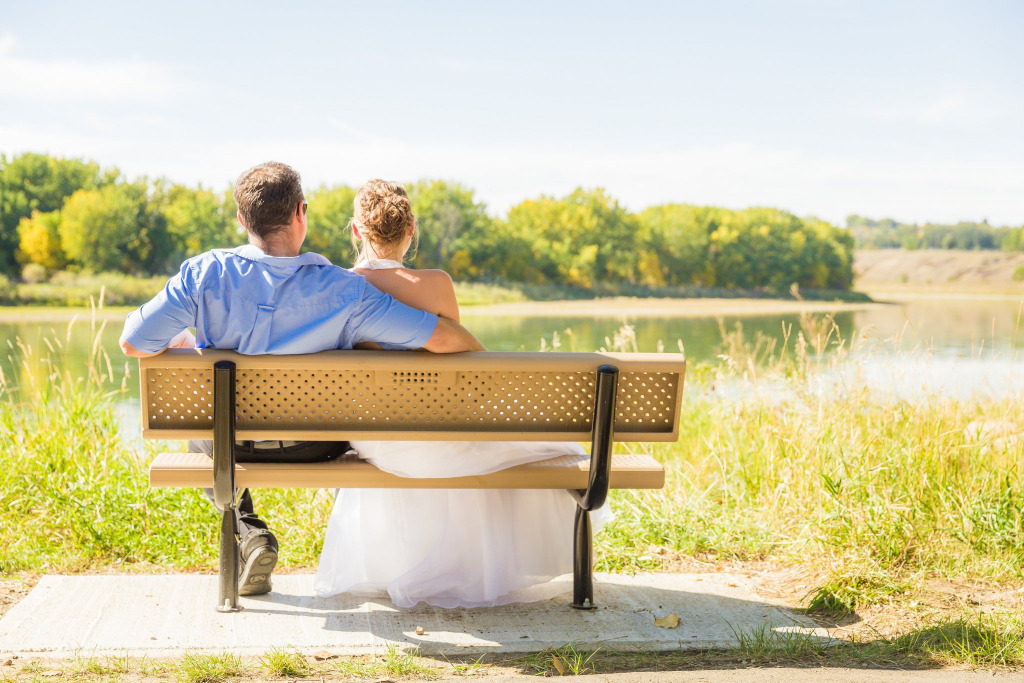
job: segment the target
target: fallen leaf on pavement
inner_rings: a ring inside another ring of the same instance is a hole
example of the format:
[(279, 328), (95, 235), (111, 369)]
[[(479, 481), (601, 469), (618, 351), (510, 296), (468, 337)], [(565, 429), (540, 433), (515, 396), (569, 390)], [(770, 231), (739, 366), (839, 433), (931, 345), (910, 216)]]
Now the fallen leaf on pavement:
[(659, 618), (655, 618), (654, 622), (656, 626), (663, 628), (677, 628), (680, 623), (680, 619), (676, 613), (671, 613), (666, 616)]
[(566, 669), (560, 659), (557, 655), (552, 655), (552, 663), (555, 669), (558, 671), (559, 675), (565, 675)]

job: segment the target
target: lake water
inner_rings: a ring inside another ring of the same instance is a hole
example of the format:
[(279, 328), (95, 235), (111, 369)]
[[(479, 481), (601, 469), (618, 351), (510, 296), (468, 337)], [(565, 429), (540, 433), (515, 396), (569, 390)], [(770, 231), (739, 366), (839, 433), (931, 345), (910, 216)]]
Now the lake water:
[[(892, 304), (836, 313), (834, 317), (839, 334), (862, 350), (859, 372), (869, 380), (964, 396), (974, 393), (1000, 394), (1024, 391), (1024, 297), (921, 297)], [(691, 364), (721, 362), (719, 356), (728, 350), (723, 345), (723, 328), (752, 346), (772, 340), (779, 348), (788, 328), (791, 346), (801, 328), (800, 315), (755, 314), (721, 317), (631, 316), (584, 317), (573, 314), (573, 303), (566, 303), (563, 315), (476, 315), (466, 308), (463, 321), (490, 350), (530, 350), (589, 351), (611, 347), (624, 324), (631, 326), (637, 351), (678, 351), (680, 341)], [(42, 380), (52, 366), (44, 359), (62, 357), (73, 372), (82, 373), (91, 354), (97, 359), (97, 371), (111, 375), (118, 384), (128, 373), (127, 387), (132, 396), (139, 395), (133, 362), (122, 358), (117, 344), (122, 322), (92, 323), (85, 316), (77, 322), (0, 322), (0, 338), (6, 341), (6, 352), (0, 360), (0, 368), (8, 384), (24, 382), (29, 373)], [(26, 368), (23, 350), (31, 348), (34, 361)], [(884, 355), (886, 364), (863, 362)]]

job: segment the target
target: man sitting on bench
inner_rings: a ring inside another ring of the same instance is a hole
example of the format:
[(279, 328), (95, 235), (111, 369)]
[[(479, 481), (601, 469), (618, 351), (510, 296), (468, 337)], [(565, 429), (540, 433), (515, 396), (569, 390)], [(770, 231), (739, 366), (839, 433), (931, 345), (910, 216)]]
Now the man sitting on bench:
[[(238, 206), (238, 219), (248, 234), (248, 244), (234, 249), (216, 249), (184, 261), (178, 274), (170, 278), (162, 292), (127, 317), (120, 345), (126, 356), (147, 357), (175, 347), (230, 349), (246, 354), (305, 354), (331, 349), (349, 349), (363, 341), (387, 344), (392, 348), (425, 349), (439, 354), (484, 349), (477, 339), (458, 323), (404, 305), (367, 283), (364, 278), (332, 264), (318, 253), (299, 253), (307, 231), (307, 207), (298, 172), (284, 164), (269, 161), (240, 174), (233, 192)], [(270, 574), (277, 562), (278, 542), (263, 520), (256, 515), (247, 489), (238, 501), (241, 567), (238, 591), (245, 596), (270, 592)], [(324, 459), (346, 452), (348, 444), (259, 442), (237, 445), (239, 461), (256, 458), (301, 460)], [(209, 451), (196, 441), (189, 447)]]

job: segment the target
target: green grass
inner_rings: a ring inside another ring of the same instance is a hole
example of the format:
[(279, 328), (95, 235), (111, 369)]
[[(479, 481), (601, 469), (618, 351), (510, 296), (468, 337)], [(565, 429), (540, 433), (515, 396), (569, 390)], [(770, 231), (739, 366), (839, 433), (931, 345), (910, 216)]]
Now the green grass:
[(593, 650), (581, 649), (571, 642), (558, 648), (545, 650), (531, 654), (517, 661), (517, 666), (526, 673), (545, 676), (573, 676), (597, 673), (595, 658), (600, 650), (600, 647)]
[(895, 579), (891, 576), (883, 573), (875, 575), (832, 571), (825, 583), (812, 590), (806, 597), (808, 611), (834, 617), (841, 617), (852, 613), (858, 605), (879, 604), (890, 598), (908, 593), (911, 589), (909, 582)]
[(175, 672), (176, 678), (183, 683), (219, 683), (228, 679), (243, 674), (245, 670), (241, 659), (236, 655), (228, 653), (218, 654), (186, 654), (176, 663)]
[(1023, 430), (1024, 400), (1012, 399), (963, 402), (937, 400), (924, 404), (878, 404), (864, 392), (832, 401), (802, 395), (783, 407), (764, 402), (692, 401), (683, 406), (681, 441), (650, 449), (666, 465), (668, 485), (664, 490), (617, 492), (611, 501), (619, 519), (600, 538), (599, 569), (628, 570), (657, 567), (663, 551), (721, 559), (756, 559), (768, 557), (817, 562), (846, 578), (836, 594), (851, 604), (888, 591), (873, 585), (890, 582), (888, 575), (925, 571), (951, 578), (965, 575), (1004, 581), (1020, 579), (1024, 568), (1024, 483), (1021, 469), (1024, 441), (978, 439), (969, 426), (980, 421), (1017, 423)]
[(136, 306), (146, 302), (163, 287), (167, 280), (167, 276), (140, 277), (118, 273), (103, 273), (97, 274), (85, 273), (57, 272), (47, 282), (14, 284), (5, 298), (12, 304), (83, 307), (102, 300), (110, 306)]
[(302, 677), (308, 674), (311, 668), (306, 658), (300, 652), (281, 649), (272, 649), (265, 653), (259, 660), (260, 666), (272, 675), (283, 677)]
[(748, 631), (732, 630), (737, 643), (735, 650), (740, 656), (756, 661), (760, 660), (779, 659), (800, 660), (819, 656), (835, 643), (831, 640), (819, 637), (804, 631), (777, 630), (766, 622)]
[(484, 662), (486, 655), (482, 655), (472, 660), (452, 662), (446, 659), (454, 675), (462, 677), (469, 677), (481, 674), (485, 674), (490, 665)]
[(926, 627), (887, 642), (888, 648), (899, 653), (919, 653), (929, 655), (944, 663), (969, 665), (973, 667), (1019, 667), (1024, 665), (1024, 617), (1018, 613), (1013, 614), (968, 616)]
[[(381, 657), (365, 658), (341, 658), (333, 666), (335, 672), (343, 676), (357, 678), (416, 676), (420, 680), (432, 680), (441, 674), (439, 667), (430, 660), (420, 657), (416, 651), (403, 651), (390, 644)], [(464, 670), (457, 670), (459, 674)]]
[(490, 285), (491, 284), (459, 282), (455, 286), (456, 297), (460, 307), (526, 301), (531, 299), (519, 289), (512, 286)]

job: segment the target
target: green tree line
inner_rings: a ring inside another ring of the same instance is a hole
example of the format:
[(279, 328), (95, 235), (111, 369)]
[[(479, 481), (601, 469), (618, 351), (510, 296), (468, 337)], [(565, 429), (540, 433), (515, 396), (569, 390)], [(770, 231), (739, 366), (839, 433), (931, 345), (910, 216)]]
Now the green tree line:
[(857, 248), (872, 249), (950, 249), (1024, 251), (1024, 227), (998, 227), (989, 225), (987, 221), (978, 222), (961, 222), (954, 224), (943, 224), (927, 223), (922, 225), (902, 223), (889, 218), (877, 220), (851, 214), (847, 219), (847, 228), (853, 233)]
[[(578, 189), (562, 197), (543, 196), (522, 201), (501, 218), (492, 217), (470, 188), (448, 181), (422, 180), (407, 184), (420, 235), (414, 264), (420, 268), (444, 268), (458, 280), (560, 285), (586, 289), (622, 284), (653, 288), (695, 286), (787, 291), (794, 283), (805, 289), (848, 289), (852, 283), (852, 233), (822, 221), (770, 208), (738, 210), (668, 203), (633, 214), (602, 189)], [(162, 179), (126, 179), (115, 169), (103, 169), (95, 162), (24, 153), (9, 159), (0, 156), (0, 272), (39, 281), (63, 270), (86, 273), (116, 272), (138, 275), (170, 274), (187, 257), (215, 247), (235, 247), (246, 239), (237, 222), (233, 193), (174, 184)], [(348, 228), (356, 187), (323, 185), (309, 192), (309, 229), (305, 249), (321, 253), (340, 265), (351, 263), (353, 252)]]

